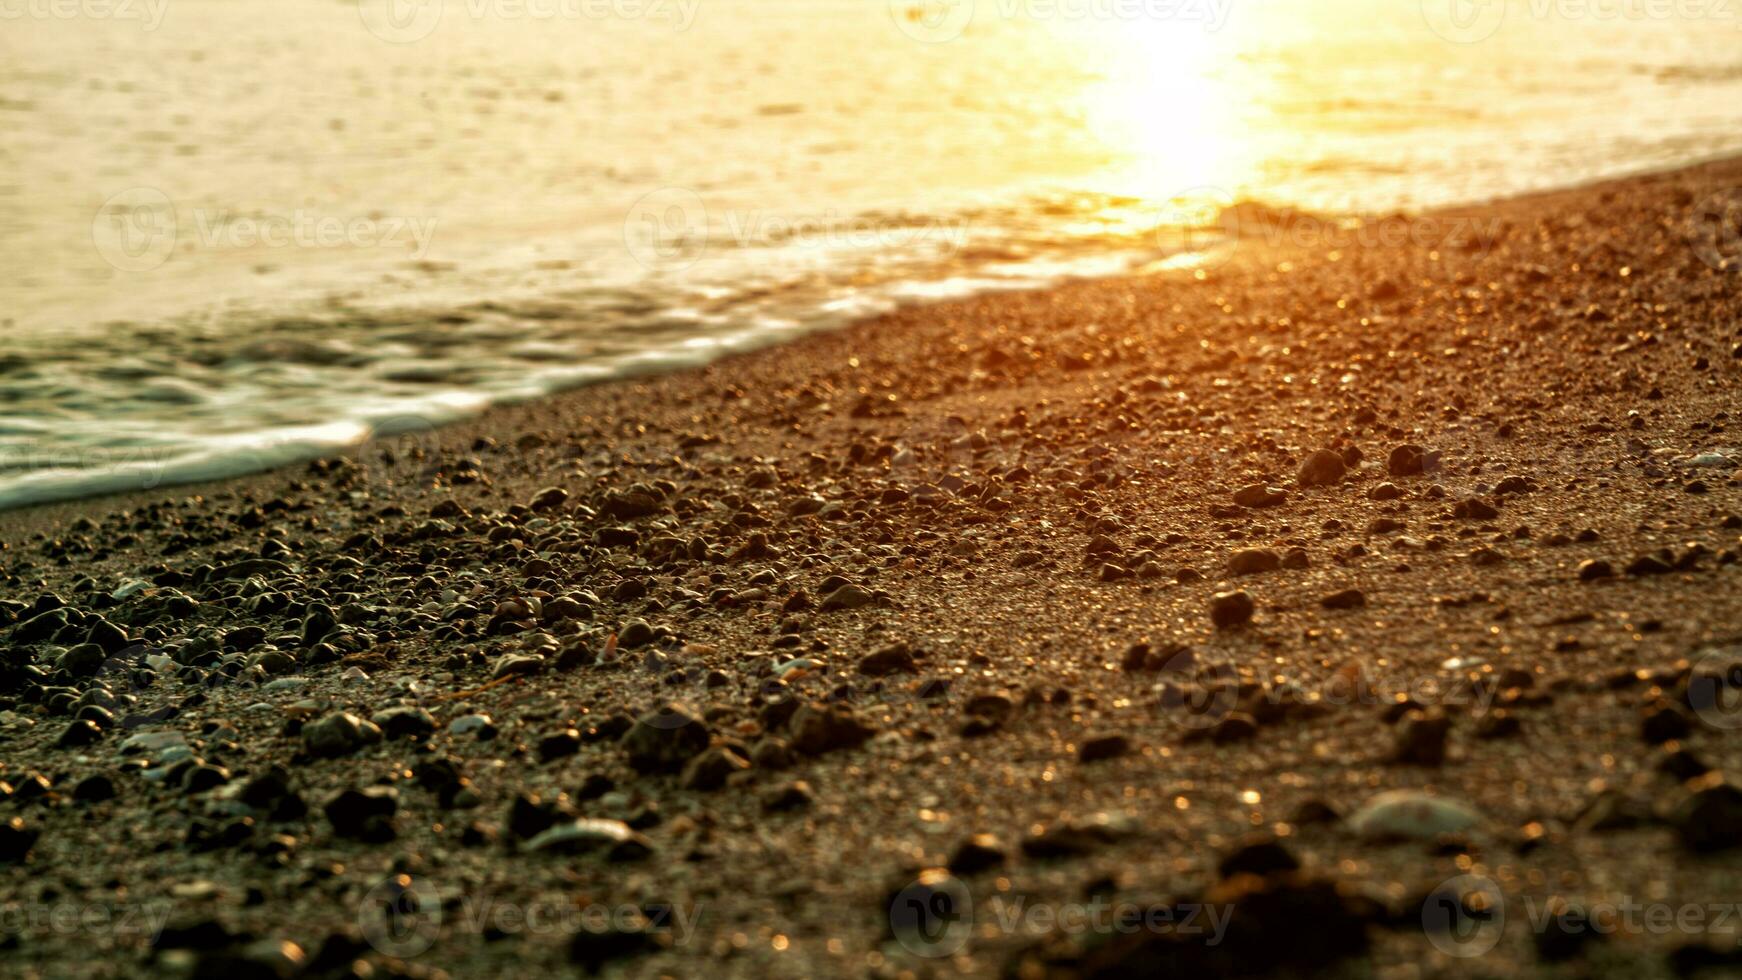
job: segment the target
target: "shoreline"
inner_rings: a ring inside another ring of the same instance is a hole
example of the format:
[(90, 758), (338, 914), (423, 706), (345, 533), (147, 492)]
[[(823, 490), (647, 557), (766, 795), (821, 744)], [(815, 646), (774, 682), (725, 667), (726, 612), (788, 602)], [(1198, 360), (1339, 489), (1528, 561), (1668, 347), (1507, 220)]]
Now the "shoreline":
[[(771, 350), (805, 344), (818, 336), (873, 329), (917, 310), (977, 303), (1013, 293), (1037, 293), (1191, 273), (1193, 266), (1176, 271), (1144, 272), (1068, 279), (1051, 285), (989, 291), (965, 297), (907, 303), (895, 310), (724, 355), (705, 364), (604, 379), (522, 401), (493, 404), (473, 414), (431, 426), (428, 432), (376, 438), (303, 461), (278, 465), (265, 470), (228, 477), (171, 483), (156, 487), (93, 494), (0, 509), (0, 530), (43, 514), (69, 515), (77, 511), (169, 499), (181, 493), (203, 495), (230, 486), (267, 481), (321, 458), (354, 457), (399, 442), (417, 440), (429, 445), (458, 445), (441, 434), (464, 432), (473, 438), (500, 428), (513, 429), (529, 407), (576, 397), (599, 386), (635, 385), (646, 380), (689, 375), (764, 355)], [(1719, 154), (1687, 163), (1648, 168), (1610, 177), (1503, 198), (1437, 207), (1414, 215), (1366, 215), (1368, 228), (1402, 217), (1404, 225), (1445, 219), (1478, 217), (1493, 220), (1497, 210), (1545, 205), (1557, 198), (1685, 175), (1693, 176), (1712, 169), (1727, 170), (1742, 164), (1742, 155)], [(1317, 226), (1322, 220), (1325, 236), (1345, 242), (1353, 233), (1335, 226), (1343, 215), (1320, 215), (1241, 200), (1240, 208), (1256, 208), (1267, 215), (1298, 216)], [(1249, 251), (1255, 243), (1246, 240), (1242, 246)], [(1277, 230), (1258, 225), (1259, 233)]]
[[(1738, 932), (1715, 923), (1619, 938), (1532, 914), (1550, 902), (1711, 908), (1733, 900), (1742, 851), (1742, 752), (1730, 665), (1742, 662), (1742, 470), (1734, 457), (1742, 381), (1742, 273), (1704, 262), (1685, 228), (1697, 203), (1742, 186), (1742, 157), (1425, 215), (1498, 220), (1492, 238), (1340, 252), (1257, 241), (1211, 268), (926, 304), (684, 372), (591, 386), (312, 464), (237, 479), (0, 512), (0, 777), (14, 788), (0, 803), (0, 886), (33, 907), (161, 911), (156, 927), (21, 928), (12, 958), (49, 975), (100, 954), (118, 975), (248, 969), (303, 975), (478, 976), (578, 968), (624, 975), (1092, 976), (1172, 969), (1203, 976), (1549, 974), (1571, 958), (1595, 975), (1681, 977), (1701, 962), (1736, 969)], [(1510, 914), (1438, 931), (1423, 916), (1492, 888)], [(1174, 918), (1132, 930), (1062, 923), (1089, 906)], [(557, 912), (598, 907), (614, 913), (596, 930)], [(1207, 936), (1179, 918), (1191, 908), (1215, 913)], [(382, 906), (415, 897), (409, 931)], [(517, 925), (468, 912), (512, 910)]]

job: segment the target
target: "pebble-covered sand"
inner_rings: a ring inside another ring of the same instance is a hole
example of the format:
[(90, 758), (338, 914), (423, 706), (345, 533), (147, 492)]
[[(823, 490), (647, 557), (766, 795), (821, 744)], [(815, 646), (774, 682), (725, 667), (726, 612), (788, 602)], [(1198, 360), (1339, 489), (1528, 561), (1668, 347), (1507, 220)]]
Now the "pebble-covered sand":
[(695, 371), (493, 412), (476, 422), (247, 481), (0, 514), (0, 959), (8, 976), (954, 976), (1669, 976), (1742, 971), (1742, 768), (1742, 286), (1737, 229), (1700, 221), (1742, 178), (1742, 161), (1353, 230), (1281, 213), (1247, 213), (1242, 248), (1204, 268), (921, 308)]

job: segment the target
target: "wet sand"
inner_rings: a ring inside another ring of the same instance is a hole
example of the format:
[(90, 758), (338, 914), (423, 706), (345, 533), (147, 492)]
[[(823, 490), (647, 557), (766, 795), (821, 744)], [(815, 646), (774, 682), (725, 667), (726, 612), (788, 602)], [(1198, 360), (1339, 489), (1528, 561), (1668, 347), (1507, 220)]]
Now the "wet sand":
[[(1694, 216), (1742, 182), (1742, 160), (1433, 215), (1360, 233), (1284, 215), (1247, 214), (1242, 247), (1210, 267), (913, 309), (688, 373), (596, 387), (290, 472), (2, 514), (0, 777), (11, 786), (0, 843), (8, 967), (22, 975), (196, 973), (469, 977), (594, 968), (620, 975), (1110, 975), (1166, 969), (1207, 976), (1570, 973), (1648, 977), (1737, 959), (1742, 802), (1705, 770), (1742, 779), (1731, 664), (1742, 660), (1736, 419), (1742, 328), (1737, 238), (1703, 236)], [(1546, 923), (1547, 909), (1698, 908), (1666, 929), (1638, 911), (1617, 929)], [(1397, 789), (1448, 802), (1374, 812), (1368, 801)]]

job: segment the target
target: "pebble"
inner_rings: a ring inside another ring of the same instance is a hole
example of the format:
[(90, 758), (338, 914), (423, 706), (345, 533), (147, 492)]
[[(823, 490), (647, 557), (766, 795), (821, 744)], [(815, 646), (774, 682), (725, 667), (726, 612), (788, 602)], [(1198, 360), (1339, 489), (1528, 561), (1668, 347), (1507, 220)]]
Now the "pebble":
[(818, 703), (806, 703), (797, 710), (791, 721), (791, 745), (794, 750), (805, 755), (821, 755), (835, 750), (856, 747), (874, 735), (876, 730), (861, 720), (848, 709), (842, 706)]
[(1274, 551), (1266, 549), (1245, 549), (1234, 554), (1229, 559), (1228, 570), (1231, 575), (1240, 576), (1276, 571), (1282, 567), (1282, 558)]
[(875, 600), (875, 595), (862, 587), (851, 583), (843, 585), (826, 595), (821, 604), (821, 610), (826, 612), (858, 609), (872, 604)]
[(1104, 734), (1085, 739), (1080, 745), (1078, 751), (1079, 762), (1090, 763), (1120, 757), (1128, 754), (1131, 748), (1130, 742), (1125, 736), (1117, 734)]
[(1420, 475), (1438, 470), (1440, 458), (1438, 453), (1414, 444), (1402, 444), (1392, 449), (1388, 457), (1387, 468), (1388, 474), (1395, 477)]
[(456, 736), (462, 736), (476, 734), (481, 738), (487, 737), (483, 733), (487, 731), (494, 733), (495, 727), (489, 714), (474, 713), (461, 716), (450, 722), (448, 726), (449, 733)]
[(1240, 874), (1251, 874), (1261, 876), (1294, 871), (1302, 867), (1299, 859), (1272, 834), (1261, 832), (1246, 836), (1222, 857), (1218, 865), (1218, 872), (1221, 877), (1227, 878)]
[(524, 845), (526, 851), (574, 854), (604, 851), (610, 861), (637, 860), (651, 855), (654, 850), (652, 842), (621, 820), (597, 818), (580, 818), (555, 824), (531, 837)]
[(1451, 719), (1440, 713), (1414, 711), (1407, 715), (1398, 731), (1392, 761), (1402, 764), (1435, 767), (1442, 765), (1446, 758), (1448, 737), (1451, 727)]
[(1672, 806), (1668, 815), (1670, 823), (1684, 847), (1695, 852), (1713, 852), (1742, 846), (1742, 790), (1724, 781), (1720, 773), (1712, 772), (1687, 783), (1683, 797)]
[(774, 788), (763, 799), (763, 809), (772, 812), (784, 812), (807, 808), (812, 805), (814, 794), (809, 783), (803, 780), (793, 780)]
[(995, 835), (980, 832), (959, 844), (946, 866), (951, 873), (965, 875), (974, 874), (1003, 866), (1007, 859), (1007, 850)]
[(379, 741), (382, 736), (380, 728), (371, 722), (365, 721), (349, 713), (339, 712), (305, 725), (302, 730), (303, 741), (309, 752), (317, 757), (335, 758), (351, 754), (364, 746)]
[(703, 791), (717, 790), (725, 786), (729, 777), (736, 773), (749, 770), (752, 764), (728, 746), (712, 746), (690, 760), (683, 773), (682, 782), (686, 788)]
[(72, 795), (74, 801), (90, 803), (106, 801), (118, 795), (113, 782), (106, 774), (96, 773), (86, 777), (75, 784)]
[(1332, 485), (1341, 481), (1345, 476), (1347, 465), (1343, 455), (1330, 449), (1321, 449), (1313, 452), (1305, 459), (1297, 470), (1296, 481), (1300, 487), (1308, 487)]
[(1364, 607), (1367, 603), (1367, 598), (1362, 590), (1350, 588), (1323, 596), (1319, 601), (1323, 608), (1335, 610), (1344, 610)]
[(917, 673), (918, 669), (912, 649), (904, 644), (896, 644), (882, 648), (865, 656), (858, 664), (859, 672), (867, 676), (880, 677), (900, 673), (912, 674)]
[(1390, 840), (1399, 839), (1432, 840), (1444, 834), (1455, 834), (1469, 829), (1480, 823), (1481, 818), (1477, 812), (1463, 804), (1416, 790), (1394, 790), (1381, 793), (1371, 798), (1349, 818), (1349, 825), (1360, 835), (1371, 840)]
[(541, 672), (545, 663), (544, 657), (533, 654), (510, 654), (499, 657), (492, 671), (492, 679), (499, 679), (512, 676), (532, 676)]
[(347, 788), (334, 795), (323, 807), (323, 812), (337, 835), (379, 844), (397, 836), (391, 822), (398, 809), (398, 794), (392, 787), (375, 786), (362, 790)]
[(1210, 604), (1210, 614), (1212, 622), (1217, 628), (1226, 629), (1244, 625), (1250, 621), (1255, 613), (1256, 605), (1251, 596), (1244, 591), (1231, 591), (1213, 595)]
[(25, 821), (19, 817), (13, 817), (0, 824), (0, 862), (11, 863), (21, 863), (26, 860), (39, 839), (39, 831), (26, 825)]
[(1667, 574), (1673, 571), (1673, 566), (1654, 555), (1643, 555), (1636, 558), (1626, 566), (1625, 572), (1629, 575), (1639, 577)]
[(434, 717), (426, 709), (415, 706), (396, 706), (376, 713), (371, 720), (386, 737), (393, 739), (409, 737), (422, 737), (435, 731), (436, 723)]
[(91, 745), (101, 740), (103, 734), (102, 729), (89, 720), (74, 720), (64, 729), (57, 740), (57, 745), (63, 748), (73, 748)]
[(1253, 509), (1273, 507), (1287, 503), (1287, 491), (1261, 484), (1255, 484), (1240, 489), (1234, 493), (1233, 500), (1239, 506)]
[(1607, 561), (1600, 559), (1589, 559), (1580, 563), (1577, 570), (1577, 576), (1580, 581), (1595, 581), (1614, 577), (1615, 573), (1612, 565)]
[(641, 715), (621, 738), (619, 744), (625, 752), (631, 767), (642, 773), (677, 772), (692, 758), (707, 748), (710, 742), (709, 728), (703, 720), (685, 705), (673, 702)]

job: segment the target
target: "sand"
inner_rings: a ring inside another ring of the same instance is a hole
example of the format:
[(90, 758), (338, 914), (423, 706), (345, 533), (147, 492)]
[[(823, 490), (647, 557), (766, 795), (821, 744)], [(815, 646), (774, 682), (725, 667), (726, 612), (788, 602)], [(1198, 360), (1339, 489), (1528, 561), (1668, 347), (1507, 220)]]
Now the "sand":
[[(596, 968), (617, 975), (1108, 975), (1132, 970), (1390, 976), (1547, 972), (1657, 977), (1736, 950), (1742, 810), (1706, 770), (1742, 774), (1723, 668), (1742, 659), (1736, 412), (1742, 313), (1736, 237), (1704, 237), (1695, 216), (1742, 181), (1742, 160), (1353, 229), (1271, 214), (1245, 214), (1242, 247), (1205, 267), (917, 308), (688, 373), (588, 389), (303, 469), (0, 515), (7, 663), (0, 728), (1, 817), (23, 821), (0, 839), (8, 969), (18, 975), (196, 972), (485, 976)], [(1403, 789), (1442, 801), (1433, 839), (1374, 840), (1397, 816), (1359, 812), (1375, 795)], [(1251, 597), (1251, 621), (1218, 628), (1210, 610), (1232, 590)], [(386, 735), (353, 746), (336, 711), (378, 720)], [(1548, 923), (1551, 909), (1597, 912), (1594, 926)], [(57, 746), (80, 709), (92, 744)], [(1457, 908), (1463, 932), (1423, 928)]]

